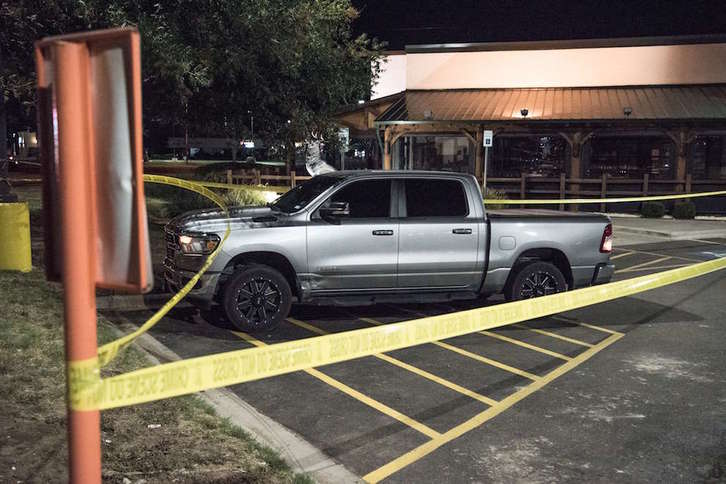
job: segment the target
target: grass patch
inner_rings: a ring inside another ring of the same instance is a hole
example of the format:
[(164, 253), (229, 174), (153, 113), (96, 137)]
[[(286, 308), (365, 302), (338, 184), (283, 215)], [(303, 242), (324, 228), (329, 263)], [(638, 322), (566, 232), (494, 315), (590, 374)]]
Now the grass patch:
[[(0, 482), (61, 482), (67, 480), (67, 459), (62, 289), (59, 285), (46, 282), (42, 270), (36, 269), (29, 273), (0, 272), (0, 306), (4, 309), (0, 322), (0, 403), (4, 409), (0, 416)], [(171, 482), (190, 483), (203, 482), (222, 483), (243, 482), (310, 483), (310, 477), (294, 474), (277, 453), (253, 440), (247, 432), (216, 415), (213, 408), (196, 396), (186, 396), (102, 412), (102, 441), (104, 482), (122, 482), (126, 477), (133, 482), (162, 483)], [(142, 352), (131, 346), (103, 371), (105, 376), (151, 365)], [(116, 336), (112, 325), (100, 316), (98, 325), (99, 343), (113, 340)], [(38, 197), (31, 204), (31, 222), (34, 238), (34, 252), (38, 241), (40, 212)], [(21, 197), (28, 201), (35, 194), (28, 189)]]

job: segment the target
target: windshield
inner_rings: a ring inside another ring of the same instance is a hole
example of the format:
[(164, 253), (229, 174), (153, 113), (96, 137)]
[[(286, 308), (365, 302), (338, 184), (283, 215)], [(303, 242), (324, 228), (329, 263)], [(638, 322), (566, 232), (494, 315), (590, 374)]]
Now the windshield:
[(329, 188), (342, 181), (343, 178), (326, 176), (317, 176), (306, 182), (291, 189), (270, 205), (281, 212), (290, 213), (297, 212), (305, 207), (319, 195)]

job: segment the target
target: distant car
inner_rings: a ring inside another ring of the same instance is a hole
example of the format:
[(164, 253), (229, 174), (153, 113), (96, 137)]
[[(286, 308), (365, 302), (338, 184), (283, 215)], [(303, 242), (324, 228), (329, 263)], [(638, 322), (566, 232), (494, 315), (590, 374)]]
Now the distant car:
[[(214, 262), (188, 297), (202, 307), (219, 307), (236, 327), (245, 330), (272, 330), (288, 315), (292, 302), (351, 305), (396, 301), (423, 302), (475, 298), (502, 291), (508, 300), (525, 299), (610, 281), (614, 267), (609, 260), (612, 244), (612, 226), (608, 217), (602, 215), (558, 213), (535, 215), (514, 211), (509, 215), (486, 213), (477, 179), (470, 175), (438, 172), (395, 171), (342, 171), (317, 176), (293, 189), (266, 208), (237, 207), (230, 210), (231, 235)], [(222, 210), (202, 210), (181, 215), (166, 225), (165, 279), (175, 291), (193, 277), (207, 256), (218, 246), (228, 224)]]

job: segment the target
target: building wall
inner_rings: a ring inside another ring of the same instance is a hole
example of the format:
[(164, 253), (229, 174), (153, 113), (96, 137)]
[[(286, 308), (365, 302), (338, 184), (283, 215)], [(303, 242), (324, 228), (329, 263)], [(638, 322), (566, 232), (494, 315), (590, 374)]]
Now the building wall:
[(372, 89), (371, 96), (372, 100), (400, 92), (406, 89), (407, 54), (403, 53), (397, 53), (384, 56), (378, 81), (374, 85)]
[(568, 49), (414, 53), (389, 55), (379, 80), (374, 89), (374, 98), (399, 92), (406, 89), (503, 88), (526, 87), (566, 87), (726, 83), (726, 43), (640, 46), (630, 47), (575, 48)]

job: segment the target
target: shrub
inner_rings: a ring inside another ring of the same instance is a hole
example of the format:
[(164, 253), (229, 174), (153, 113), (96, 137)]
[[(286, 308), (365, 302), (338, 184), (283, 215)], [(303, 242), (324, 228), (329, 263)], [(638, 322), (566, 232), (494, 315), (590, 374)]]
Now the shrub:
[(146, 207), (148, 216), (156, 223), (160, 223), (171, 218), (171, 212), (169, 208), (169, 202), (158, 198), (148, 197), (146, 199)]
[(673, 209), (672, 214), (675, 219), (693, 219), (696, 215), (696, 208), (694, 203), (690, 200), (683, 200), (675, 203)]
[[(487, 187), (484, 198), (490, 200), (508, 200), (506, 193), (492, 189), (488, 188)], [(496, 210), (505, 208), (509, 205), (503, 204), (486, 204), (486, 208), (492, 210)]]
[(643, 202), (641, 208), (641, 215), (646, 218), (660, 218), (664, 216), (665, 212), (665, 207), (663, 203), (657, 202)]
[(223, 197), (226, 203), (230, 206), (264, 206), (267, 202), (261, 191), (248, 188), (238, 188), (240, 189), (227, 190), (227, 192)]
[(194, 192), (184, 189), (178, 187), (154, 183), (145, 183), (144, 186), (147, 203), (147, 210), (150, 215), (159, 219), (167, 219), (188, 211), (212, 207), (215, 206), (214, 203), (203, 196)]

